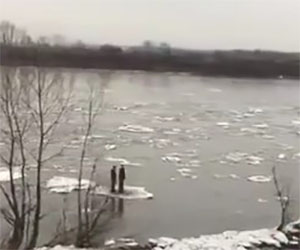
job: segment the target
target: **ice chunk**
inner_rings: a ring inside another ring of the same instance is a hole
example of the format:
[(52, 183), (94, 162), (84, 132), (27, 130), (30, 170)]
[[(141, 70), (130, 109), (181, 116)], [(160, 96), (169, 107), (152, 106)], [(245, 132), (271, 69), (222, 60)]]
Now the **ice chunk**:
[(164, 134), (169, 135), (176, 135), (180, 133), (181, 131), (181, 129), (177, 128), (172, 128), (171, 130), (167, 130), (163, 132)]
[(121, 131), (131, 132), (136, 133), (150, 133), (154, 132), (154, 129), (147, 127), (146, 127), (139, 125), (122, 125), (124, 126), (120, 126), (119, 129)]
[(225, 156), (226, 159), (232, 162), (237, 163), (241, 161), (248, 155), (247, 153), (239, 152), (232, 152)]
[(227, 122), (217, 122), (216, 125), (225, 128), (223, 129), (228, 129), (230, 124)]
[(265, 199), (259, 198), (257, 201), (260, 203), (267, 203), (269, 201)]
[(128, 199), (132, 200), (133, 199), (151, 199), (153, 198), (153, 194), (149, 192), (143, 187), (129, 186), (125, 186), (124, 188), (124, 192), (123, 194), (119, 193), (112, 193), (110, 192), (110, 188), (103, 186), (97, 186), (95, 190), (95, 194), (101, 195), (114, 198)]
[(300, 120), (293, 120), (291, 123), (294, 125), (299, 126), (300, 126)]
[[(4, 167), (0, 167), (0, 182), (5, 182), (10, 181), (10, 174), (9, 169)], [(22, 177), (21, 172), (21, 168), (17, 167), (14, 167), (13, 170), (12, 176), (14, 180), (17, 179), (21, 178)]]
[(111, 246), (116, 244), (114, 243), (116, 243), (114, 239), (108, 239), (110, 240), (106, 240), (104, 244), (104, 246)]
[(240, 130), (241, 132), (252, 133), (257, 133), (258, 132), (257, 129), (251, 128), (246, 128), (248, 127), (244, 128), (241, 128)]
[(264, 110), (260, 108), (250, 107), (248, 108), (248, 112), (253, 113), (262, 113), (263, 111)]
[(163, 122), (178, 121), (179, 119), (175, 117), (171, 117), (165, 116), (163, 117), (159, 116), (155, 116), (154, 118), (159, 121)]
[(265, 134), (261, 136), (263, 137), (262, 138), (271, 140), (275, 138), (274, 136)]
[(105, 147), (106, 150), (112, 150), (116, 149), (116, 145), (112, 144), (106, 144)]
[[(60, 176), (54, 176), (54, 177), (48, 180), (47, 183), (46, 187), (51, 191), (49, 192), (62, 193), (69, 193), (75, 190), (78, 190), (79, 188), (79, 183), (77, 178), (66, 177)], [(88, 185), (94, 186), (95, 184), (86, 179), (82, 179), (81, 182), (81, 189), (86, 189), (90, 186)]]
[(254, 156), (248, 156), (247, 159), (248, 164), (253, 165), (257, 165), (261, 164), (261, 163), (264, 159), (262, 157)]
[(161, 158), (161, 159), (166, 162), (179, 163), (181, 162), (181, 158), (179, 156), (171, 155), (167, 155)]
[(220, 93), (222, 92), (222, 90), (218, 88), (209, 88), (208, 90), (209, 92)]
[(253, 182), (262, 183), (269, 182), (273, 179), (272, 178), (271, 176), (255, 175), (257, 176), (253, 176), (246, 178), (250, 181)]
[(286, 159), (286, 155), (283, 153), (280, 154), (276, 157), (281, 160)]
[(105, 158), (106, 161), (115, 162), (119, 162), (117, 163), (129, 166), (141, 166), (141, 164), (139, 163), (135, 163), (131, 162), (126, 159), (122, 158), (118, 158), (109, 156)]
[(253, 127), (260, 129), (265, 129), (269, 127), (269, 125), (264, 123), (260, 124), (254, 124)]

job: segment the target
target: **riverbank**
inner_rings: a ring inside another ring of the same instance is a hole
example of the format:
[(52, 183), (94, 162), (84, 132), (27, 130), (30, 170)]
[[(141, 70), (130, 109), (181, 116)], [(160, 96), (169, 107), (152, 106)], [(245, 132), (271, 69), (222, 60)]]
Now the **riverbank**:
[[(300, 232), (300, 219), (286, 226), (282, 232), (275, 229), (263, 229), (247, 231), (226, 231), (220, 234), (208, 235), (203, 235), (196, 238), (184, 238), (179, 240), (177, 239), (165, 237), (161, 237), (157, 239), (149, 239), (148, 244), (144, 245), (140, 245), (132, 239), (107, 240), (103, 248), (93, 248), (100, 250), (144, 250), (204, 250), (208, 249), (221, 250), (235, 250), (258, 249), (299, 249), (300, 244), (299, 240)], [(43, 247), (35, 250), (78, 250), (73, 246), (62, 246), (58, 245), (52, 248)]]
[(0, 48), (1, 52), (0, 57), (0, 64), (7, 66), (31, 66), (52, 67), (94, 69), (125, 70), (137, 70), (157, 72), (184, 72), (196, 75), (210, 76), (219, 77), (224, 76), (229, 77), (248, 78), (299, 79), (299, 54), (268, 51), (245, 51), (241, 50), (221, 51), (198, 51), (170, 48), (167, 50), (156, 49), (148, 50), (142, 47), (134, 48), (123, 48), (115, 46), (85, 47), (58, 46), (38, 45), (19, 46), (5, 45), (2, 44)]

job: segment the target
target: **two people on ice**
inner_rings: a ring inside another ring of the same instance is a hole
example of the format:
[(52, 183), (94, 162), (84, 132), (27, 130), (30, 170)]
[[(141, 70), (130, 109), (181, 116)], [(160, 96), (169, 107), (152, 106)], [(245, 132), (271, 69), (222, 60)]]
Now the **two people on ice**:
[[(126, 177), (126, 175), (124, 165), (121, 165), (120, 170), (119, 168), (118, 181), (118, 192), (120, 193), (124, 193), (124, 184)], [(111, 192), (114, 193), (116, 192), (116, 189), (115, 189), (117, 181), (117, 167), (115, 166), (113, 166), (111, 170)]]

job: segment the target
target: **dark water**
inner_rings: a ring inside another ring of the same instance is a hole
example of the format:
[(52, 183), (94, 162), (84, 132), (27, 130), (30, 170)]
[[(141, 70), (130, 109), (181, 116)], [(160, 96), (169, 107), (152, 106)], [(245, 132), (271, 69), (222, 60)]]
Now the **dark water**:
[[(141, 241), (151, 237), (165, 236), (180, 237), (220, 232), (231, 229), (253, 229), (276, 226), (279, 221), (280, 210), (272, 182), (258, 183), (247, 181), (248, 176), (259, 175), (270, 176), (272, 166), (276, 165), (282, 185), (288, 188), (293, 199), (291, 209), (293, 216), (298, 218), (299, 202), (299, 134), (299, 85), (298, 81), (193, 77), (188, 75), (133, 73), (121, 73), (117, 72), (105, 87), (102, 113), (97, 119), (93, 133), (96, 137), (91, 140), (85, 173), (87, 177), (93, 157), (102, 155), (98, 164), (96, 180), (99, 184), (108, 185), (108, 173), (113, 162), (104, 159), (108, 157), (121, 158), (141, 165), (135, 166), (127, 165), (127, 185), (142, 186), (155, 195), (153, 200), (125, 201), (123, 205), (117, 203), (115, 217), (110, 223), (104, 237), (134, 237)], [(64, 124), (59, 132), (65, 145), (71, 140), (82, 138), (83, 133), (81, 129), (85, 117), (83, 109), (86, 105), (87, 92), (86, 81), (99, 85), (98, 79), (87, 72), (77, 74), (76, 91), (76, 100), (69, 121)], [(44, 182), (55, 175), (75, 177), (79, 159), (80, 149), (74, 141), (73, 147), (66, 150), (63, 156), (47, 164), (43, 173)], [(51, 213), (42, 221), (41, 241), (48, 239), (61, 213), (62, 195), (45, 193), (45, 210)], [(121, 131), (117, 129), (125, 123), (151, 128), (154, 132), (140, 133)], [(76, 217), (75, 194), (70, 194), (66, 205), (72, 222)], [(237, 162), (226, 159), (227, 154), (235, 152), (247, 153), (244, 158)], [(251, 165), (251, 155), (263, 158), (257, 165)], [(161, 158), (171, 154), (175, 155), (178, 162), (165, 160)], [(182, 176), (177, 170), (183, 168), (190, 169), (187, 176)], [(104, 150), (107, 144), (117, 145), (115, 150)], [(284, 154), (284, 159), (278, 159), (278, 154)], [(263, 124), (261, 128), (254, 127), (258, 124)], [(57, 169), (52, 166), (60, 165)]]

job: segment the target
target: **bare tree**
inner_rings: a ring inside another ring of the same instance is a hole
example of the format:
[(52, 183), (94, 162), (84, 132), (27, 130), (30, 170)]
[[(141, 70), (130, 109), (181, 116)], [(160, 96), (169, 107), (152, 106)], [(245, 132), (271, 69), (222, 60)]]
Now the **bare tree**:
[[(62, 149), (55, 152), (48, 153), (47, 148), (52, 142), (57, 127), (68, 110), (69, 102), (72, 94), (73, 84), (73, 77), (64, 75), (62, 72), (52, 71), (42, 68), (5, 68), (1, 67), (1, 97), (0, 101), (1, 113), (1, 117), (5, 122), (2, 126), (1, 135), (5, 140), (7, 151), (1, 153), (1, 160), (8, 168), (10, 177), (9, 184), (9, 189), (1, 185), (1, 190), (6, 199), (9, 209), (4, 211), (6, 221), (12, 226), (13, 230), (12, 235), (6, 243), (6, 247), (16, 249), (22, 244), (24, 237), (24, 230), (32, 228), (31, 234), (27, 233), (28, 241), (26, 248), (34, 248), (38, 239), (42, 205), (41, 194), (41, 173), (44, 163), (48, 160), (60, 154)], [(33, 161), (36, 167), (35, 169), (36, 173), (34, 189), (35, 201), (28, 195), (31, 193), (26, 175), (26, 166), (29, 161)], [(16, 183), (14, 179), (14, 172), (17, 165), (21, 165), (21, 186), (19, 195)], [(32, 224), (28, 219), (28, 215), (33, 212)], [(21, 195), (20, 202), (17, 198)]]
[(284, 188), (280, 186), (275, 166), (273, 166), (272, 171), (274, 185), (276, 190), (276, 194), (280, 204), (281, 212), (281, 217), (279, 226), (276, 228), (281, 231), (282, 231), (286, 225), (288, 222), (289, 224), (288, 215), (288, 210), (290, 203), (291, 198), (290, 197), (290, 193), (288, 188), (284, 189)]
[[(88, 143), (93, 127), (95, 120), (99, 114), (101, 108), (103, 108), (105, 88), (111, 78), (111, 71), (102, 71), (99, 76), (102, 82), (88, 82), (89, 93), (88, 96), (87, 114), (85, 132), (82, 147), (79, 168), (78, 181), (79, 185), (79, 189), (77, 197), (78, 228), (77, 229), (76, 246), (82, 247), (86, 241), (89, 241), (89, 236), (91, 232), (95, 226), (99, 217), (102, 212), (103, 208), (107, 201), (100, 208), (97, 216), (94, 218), (92, 223), (90, 225), (90, 220), (89, 216), (88, 205), (90, 202), (90, 197), (92, 189), (91, 183), (92, 183), (96, 169), (96, 166), (99, 156), (95, 157), (93, 166), (91, 171), (90, 178), (90, 185), (85, 193), (84, 202), (84, 209), (82, 209), (82, 204), (81, 187), (83, 172), (84, 163), (84, 159), (86, 155), (88, 147)], [(85, 225), (85, 227), (82, 226)]]
[(24, 29), (21, 29), (17, 27), (12, 23), (8, 21), (2, 21), (0, 24), (0, 43), (7, 45), (10, 44), (20, 45), (20, 44), (24, 45), (29, 43), (29, 40), (31, 43), (31, 39)]

